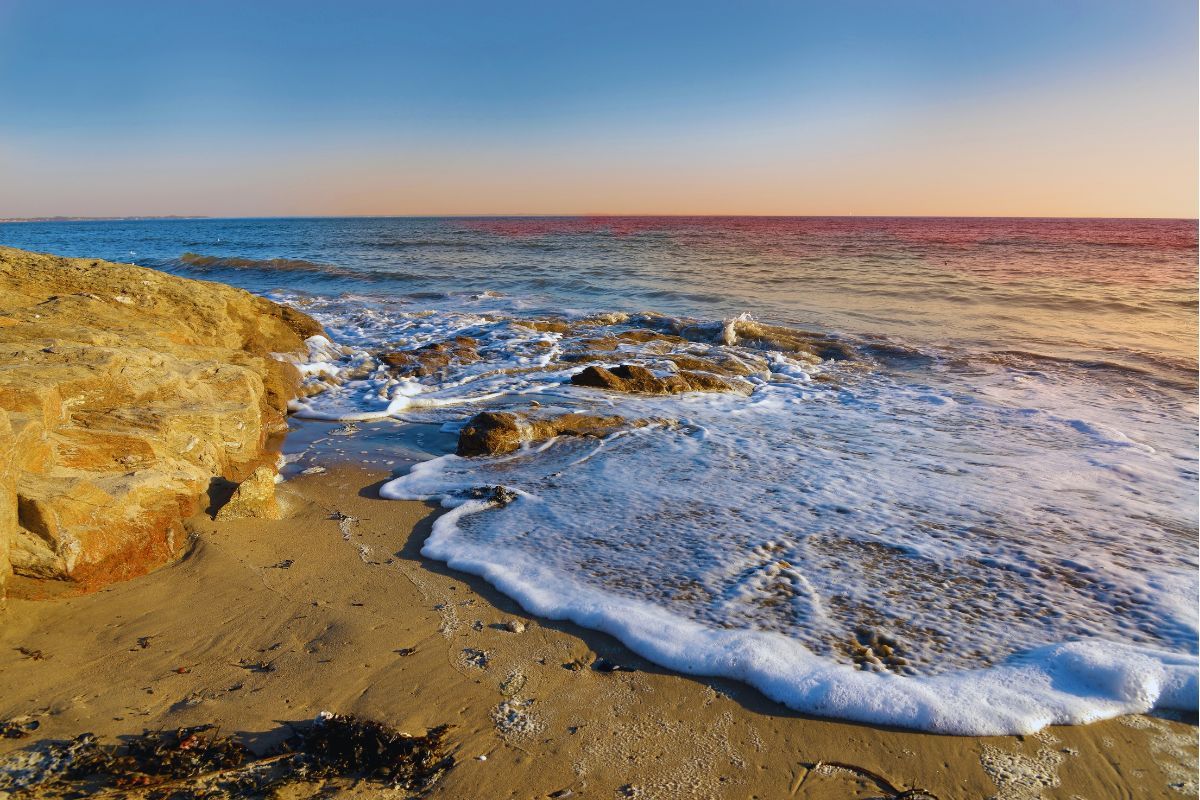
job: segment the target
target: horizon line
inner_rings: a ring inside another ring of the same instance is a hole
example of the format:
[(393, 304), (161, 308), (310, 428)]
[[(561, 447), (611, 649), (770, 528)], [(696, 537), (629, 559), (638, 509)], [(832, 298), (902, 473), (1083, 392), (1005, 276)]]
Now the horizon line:
[(102, 216), (82, 215), (43, 215), (23, 217), (0, 217), (0, 224), (11, 224), (47, 222), (161, 221), (228, 220), (347, 219), (483, 219), (490, 218), (513, 219), (656, 218), (686, 219), (691, 218), (792, 219), (951, 219), (974, 220), (1097, 220), (1184, 221), (1200, 223), (1200, 217), (1186, 216), (1114, 216), (1092, 215), (1002, 215), (906, 214), (758, 214), (736, 213), (634, 213), (600, 212), (545, 213), (511, 212), (497, 213), (466, 213), (378, 214), (272, 214), (250, 215), (172, 214), (160, 215), (138, 214)]

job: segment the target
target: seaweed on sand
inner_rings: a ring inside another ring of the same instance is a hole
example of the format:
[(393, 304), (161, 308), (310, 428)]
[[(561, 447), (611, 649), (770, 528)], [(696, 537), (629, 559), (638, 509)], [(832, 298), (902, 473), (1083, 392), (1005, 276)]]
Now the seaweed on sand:
[(297, 735), (286, 743), (288, 747), (301, 755), (304, 762), (303, 774), (308, 778), (333, 778), (356, 776), (380, 782), (393, 787), (419, 790), (431, 785), (452, 765), (452, 758), (444, 753), (445, 725), (431, 730), (421, 737), (408, 736), (378, 722), (323, 712), (314, 723), (298, 731)]
[(276, 751), (258, 757), (232, 736), (224, 736), (211, 724), (169, 731), (145, 731), (118, 745), (105, 745), (88, 732), (66, 742), (49, 742), (0, 760), (0, 794), (11, 791), (11, 797), (143, 797), (158, 800), (183, 800), (267, 796), (288, 785), (343, 780), (363, 780), (416, 794), (430, 788), (454, 763), (445, 750), (445, 727), (433, 729), (422, 736), (409, 736), (376, 721), (324, 712), (313, 721), (291, 727), (292, 733)]

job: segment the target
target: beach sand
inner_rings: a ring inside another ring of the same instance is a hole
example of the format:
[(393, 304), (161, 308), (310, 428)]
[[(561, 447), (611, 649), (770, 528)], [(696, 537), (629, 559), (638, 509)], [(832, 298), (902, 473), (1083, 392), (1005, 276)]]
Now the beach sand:
[[(31, 739), (0, 740), (0, 752), (9, 753), (44, 738), (67, 738), (88, 730), (110, 740), (144, 730), (214, 723), (261, 749), (287, 735), (286, 723), (310, 719), (324, 710), (364, 715), (415, 734), (446, 723), (456, 764), (427, 796), (439, 798), (879, 798), (916, 788), (935, 798), (1176, 798), (1196, 796), (1196, 728), (1188, 724), (1141, 716), (1046, 730), (1036, 736), (977, 738), (934, 735), (808, 718), (771, 702), (743, 685), (671, 674), (638, 658), (609, 637), (562, 623), (533, 619), (482, 581), (419, 556), (436, 509), (430, 504), (379, 500), (375, 491), (387, 474), (346, 467), (290, 480), (278, 489), (289, 515), (281, 521), (243, 520), (217, 523), (204, 514), (192, 520), (193, 542), (184, 558), (145, 576), (91, 594), (47, 600), (9, 599), (0, 633), (0, 720), (31, 714), (41, 725)], [(344, 792), (370, 797), (383, 791), (363, 783)], [(604, 672), (596, 663), (634, 668)]]

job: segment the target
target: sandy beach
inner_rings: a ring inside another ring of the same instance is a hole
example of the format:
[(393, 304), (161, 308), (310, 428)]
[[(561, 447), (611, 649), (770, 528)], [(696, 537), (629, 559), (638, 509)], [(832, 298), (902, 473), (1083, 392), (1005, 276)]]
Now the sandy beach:
[(0, 682), (0, 800), (327, 800), (344, 797), (472, 800), (1200, 800), (1200, 214), (1197, 3), (711, 3), (49, 2), (0, 0)]
[[(375, 491), (388, 474), (335, 466), (325, 473), (298, 477), (279, 486), (285, 519), (216, 522), (204, 512), (189, 520), (190, 543), (181, 559), (152, 573), (90, 594), (35, 601), (10, 598), (0, 630), (0, 718), (38, 721), (35, 740), (69, 738), (87, 730), (107, 739), (154, 729), (214, 723), (262, 751), (286, 736), (289, 723), (309, 720), (323, 710), (373, 717), (414, 735), (447, 723), (454, 765), (429, 793), (429, 797), (860, 798), (1174, 798), (1195, 796), (1196, 729), (1188, 724), (1135, 715), (1085, 726), (1050, 728), (1035, 736), (979, 738), (934, 735), (808, 718), (791, 712), (744, 686), (671, 674), (639, 659), (610, 638), (574, 626), (531, 618), (479, 579), (454, 572), (418, 553), (437, 510), (429, 504), (380, 500)], [(336, 792), (374, 796), (381, 788), (340, 784)], [(25, 740), (0, 740), (5, 755), (31, 745)], [(314, 786), (300, 785), (293, 796), (311, 796)]]

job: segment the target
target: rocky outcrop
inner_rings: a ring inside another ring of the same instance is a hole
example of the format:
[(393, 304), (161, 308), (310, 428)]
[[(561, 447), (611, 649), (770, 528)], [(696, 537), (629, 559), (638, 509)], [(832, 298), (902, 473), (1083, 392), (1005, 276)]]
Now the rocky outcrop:
[(258, 468), (235, 489), (231, 497), (217, 512), (216, 519), (223, 520), (251, 518), (279, 519), (283, 516), (276, 494), (276, 471), (268, 466), (263, 466)]
[(238, 482), (275, 457), (268, 451), (269, 440), (286, 430), (286, 407), (300, 380), (295, 367), (271, 354), (303, 351), (305, 338), (323, 332), (317, 323), (302, 313), (225, 285), (183, 279), (145, 268), (88, 259), (65, 259), (0, 247), (0, 580), (11, 571), (28, 579), (59, 579), (87, 589), (140, 574), (170, 559), (186, 541), (183, 520), (197, 511), (214, 477)]
[(598, 366), (590, 366), (573, 375), (571, 379), (572, 384), (618, 392), (650, 394), (674, 394), (699, 391), (710, 392), (742, 391), (742, 388), (718, 376), (707, 373), (684, 370), (661, 377), (644, 367), (636, 364), (623, 364), (610, 369)]
[(650, 420), (628, 420), (619, 416), (604, 416), (576, 413), (542, 417), (513, 412), (486, 412), (477, 413), (460, 431), (456, 455), (464, 456), (499, 455), (514, 452), (527, 442), (541, 441), (558, 436), (576, 436), (603, 437), (623, 428), (645, 426)]

